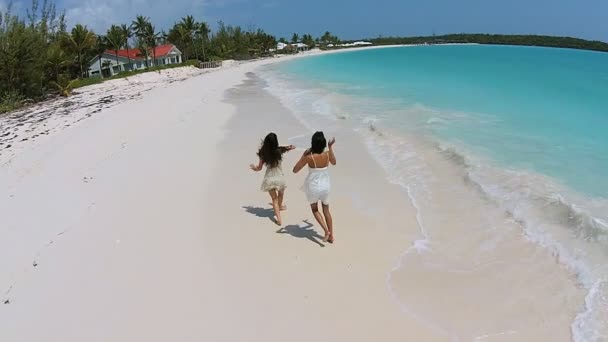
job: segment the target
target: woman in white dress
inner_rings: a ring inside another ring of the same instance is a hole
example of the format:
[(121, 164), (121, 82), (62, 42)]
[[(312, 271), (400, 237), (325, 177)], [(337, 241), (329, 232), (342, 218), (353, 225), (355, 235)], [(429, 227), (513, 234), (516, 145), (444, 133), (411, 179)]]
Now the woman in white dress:
[(257, 172), (262, 170), (264, 165), (266, 165), (266, 172), (261, 186), (261, 190), (270, 194), (271, 199), (276, 218), (276, 223), (280, 226), (282, 222), (280, 211), (287, 209), (283, 204), (284, 195), (286, 184), (281, 165), (283, 154), (294, 149), (294, 145), (284, 146), (279, 146), (277, 135), (274, 133), (269, 133), (265, 138), (260, 148), (257, 153), (259, 160), (258, 165), (253, 164), (249, 165), (251, 169)]
[[(334, 137), (327, 143), (323, 132), (318, 131), (312, 137), (311, 148), (306, 150), (293, 169), (294, 174), (298, 172), (307, 164), (309, 168), (309, 173), (304, 183), (303, 188), (311, 207), (314, 216), (325, 232), (324, 241), (334, 243), (333, 222), (329, 207), (329, 195), (331, 186), (328, 168), (330, 164), (336, 165), (336, 160), (333, 148), (335, 141)], [(322, 202), (323, 214), (319, 213), (318, 202)], [(329, 151), (325, 151), (327, 146)]]

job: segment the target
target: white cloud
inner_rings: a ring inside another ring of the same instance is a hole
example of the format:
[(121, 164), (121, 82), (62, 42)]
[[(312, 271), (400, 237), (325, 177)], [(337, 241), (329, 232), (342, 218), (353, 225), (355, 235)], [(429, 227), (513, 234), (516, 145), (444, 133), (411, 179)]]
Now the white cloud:
[(66, 10), (66, 17), (70, 26), (78, 23), (86, 25), (97, 33), (103, 33), (113, 24), (127, 24), (132, 22), (137, 15), (143, 15), (149, 17), (158, 30), (162, 29), (166, 29), (186, 15), (192, 15), (198, 20), (204, 20), (204, 8), (211, 6), (219, 6), (236, 0), (161, 0), (153, 0), (149, 1), (143, 0), (103, 0), (99, 1), (91, 0), (66, 0), (61, 4)]
[[(1, 12), (5, 13), (3, 12), (7, 11), (7, 10), (9, 6), (9, 2), (5, 0), (0, 0), (0, 12)], [(13, 2), (12, 7), (13, 13), (16, 6), (17, 5), (19, 5), (19, 3), (15, 4)]]
[(19, 15), (23, 19), (27, 19), (26, 14), (26, 9), (29, 9), (31, 6), (31, 0), (27, 1), (28, 0), (22, 1), (0, 0), (0, 11), (5, 12), (10, 8), (11, 13), (14, 15)]
[(93, 1), (85, 0), (76, 7), (66, 10), (66, 17), (70, 27), (78, 23), (85, 25), (99, 33), (103, 32), (110, 25), (113, 19), (118, 19), (117, 16), (112, 9), (107, 3), (99, 3), (97, 4)]

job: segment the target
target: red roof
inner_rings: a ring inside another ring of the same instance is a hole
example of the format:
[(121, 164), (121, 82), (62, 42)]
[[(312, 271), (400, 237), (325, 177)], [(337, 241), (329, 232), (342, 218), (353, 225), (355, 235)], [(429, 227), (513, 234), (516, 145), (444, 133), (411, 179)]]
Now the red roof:
[[(114, 50), (106, 50), (105, 53), (111, 55), (115, 56), (116, 54), (120, 57), (127, 58), (134, 60), (143, 60), (143, 56), (146, 54), (142, 54), (138, 48), (128, 49), (128, 54), (126, 49), (116, 51)], [(174, 48), (174, 44), (167, 44), (165, 45), (160, 45), (155, 48), (155, 52), (156, 58), (159, 58), (165, 56)], [(152, 53), (150, 53), (150, 57), (154, 57)]]

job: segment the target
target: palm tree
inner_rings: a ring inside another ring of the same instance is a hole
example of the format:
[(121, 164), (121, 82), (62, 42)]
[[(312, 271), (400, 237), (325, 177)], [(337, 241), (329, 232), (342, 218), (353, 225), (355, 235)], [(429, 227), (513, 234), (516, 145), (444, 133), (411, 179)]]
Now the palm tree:
[(116, 25), (112, 25), (107, 32), (106, 39), (108, 46), (112, 48), (115, 52), (116, 64), (120, 72), (120, 65), (118, 57), (118, 50), (120, 50), (123, 45), (124, 41), (124, 37), (122, 28)]
[(315, 42), (312, 36), (313, 35), (311, 35), (306, 34), (302, 36), (302, 43), (306, 44), (311, 49), (315, 47)]
[(321, 38), (321, 42), (325, 44), (327, 44), (331, 42), (332, 40), (332, 36), (330, 32), (328, 31), (326, 31)]
[(57, 81), (62, 71), (69, 66), (71, 62), (70, 58), (60, 46), (59, 44), (52, 44), (47, 51), (47, 55), (46, 66), (50, 69), (51, 73), (51, 79)]
[(123, 33), (124, 39), (124, 47), (125, 47), (127, 51), (128, 63), (128, 69), (132, 71), (132, 63), (130, 58), (129, 45), (129, 39), (133, 37), (133, 32), (131, 26), (127, 26), (126, 24), (122, 24), (121, 27)]
[(188, 32), (185, 28), (181, 23), (176, 23), (170, 30), (168, 35), (168, 39), (179, 47), (182, 51), (184, 55), (185, 60), (188, 60), (188, 55), (187, 44), (189, 40)]
[(267, 34), (266, 33), (264, 40), (264, 49), (267, 54), (271, 49), (276, 48), (277, 44), (276, 38), (274, 36)]
[(108, 60), (107, 60), (102, 63), (102, 68), (105, 69), (109, 70), (111, 67), (111, 62)]
[(145, 17), (141, 15), (138, 15), (131, 25), (133, 31), (138, 38), (143, 38), (145, 35), (146, 30), (147, 26), (150, 22), (148, 17)]
[(198, 27), (198, 25), (191, 14), (185, 17), (181, 19), (183, 20), (178, 24), (184, 29), (187, 39), (187, 40), (190, 44), (191, 48), (194, 49), (195, 54), (197, 61), (198, 59), (198, 55), (197, 51), (194, 47), (193, 34), (197, 31)]
[(299, 37), (297, 33), (294, 33), (292, 37), (292, 43), (298, 43), (299, 39)]
[[(144, 17), (143, 15), (138, 15), (131, 25), (133, 31), (135, 35), (138, 39), (138, 45), (147, 45), (146, 38), (146, 31), (147, 27), (150, 22), (148, 17)], [(140, 51), (144, 53), (146, 67), (149, 67), (148, 60), (148, 51), (146, 46), (146, 49), (140, 49)]]
[(85, 53), (94, 46), (95, 42), (95, 34), (91, 31), (89, 31), (87, 27), (80, 24), (77, 24), (72, 30), (68, 40), (71, 46), (74, 48), (77, 53), (78, 62), (80, 67), (80, 78), (85, 74), (83, 64), (82, 58)]
[(95, 53), (98, 58), (100, 70), (100, 77), (103, 78), (103, 72), (102, 57), (103, 53), (107, 50), (107, 42), (106, 37), (102, 36), (98, 36), (94, 48)]
[(156, 32), (155, 28), (149, 21), (147, 27), (146, 25), (145, 34), (146, 42), (148, 46), (148, 48), (152, 50), (153, 57), (153, 61), (152, 63), (155, 67), (156, 63), (156, 54), (157, 40), (159, 39), (160, 33), (161, 32)]
[(58, 81), (51, 81), (50, 84), (54, 85), (57, 89), (59, 91), (60, 95), (66, 97), (70, 96), (74, 86), (76, 84), (77, 80), (70, 80), (69, 75), (62, 74), (57, 80)]
[(205, 43), (208, 39), (208, 34), (209, 36), (210, 30), (208, 24), (205, 22), (200, 22), (199, 24), (198, 22), (198, 27), (197, 34), (200, 36), (202, 44), (203, 61), (207, 60), (206, 59), (205, 47)]
[(148, 55), (148, 45), (145, 39), (139, 39), (139, 37), (136, 41), (136, 46), (139, 50), (139, 52), (136, 57), (140, 57), (144, 59), (144, 62), (147, 69), (150, 65), (149, 66)]

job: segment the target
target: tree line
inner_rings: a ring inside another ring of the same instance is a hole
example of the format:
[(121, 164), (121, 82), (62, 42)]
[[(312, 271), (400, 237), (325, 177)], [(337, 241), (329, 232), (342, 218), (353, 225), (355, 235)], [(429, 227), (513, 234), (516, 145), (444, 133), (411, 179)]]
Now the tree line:
[(336, 44), (340, 43), (340, 39), (337, 36), (333, 35), (327, 30), (321, 37), (313, 38), (313, 36), (309, 34), (298, 35), (297, 33), (293, 33), (290, 41), (283, 37), (279, 38), (279, 42), (286, 44), (304, 43), (311, 49), (316, 47), (325, 48), (330, 44)]
[(368, 40), (377, 45), (407, 44), (442, 43), (471, 43), (501, 45), (518, 45), (565, 48), (591, 50), (608, 52), (608, 43), (597, 41), (591, 41), (577, 38), (534, 35), (509, 35), (487, 34), (447, 34), (449, 35), (431, 36), (407, 37), (380, 37)]
[[(158, 45), (170, 43), (175, 44), (183, 54), (184, 60), (193, 59), (204, 61), (227, 59), (245, 59), (269, 54), (277, 45), (275, 37), (260, 30), (244, 30), (239, 26), (226, 25), (222, 21), (218, 25), (218, 29), (213, 33), (205, 21), (196, 21), (193, 16), (187, 16), (178, 21), (166, 32), (158, 29), (146, 16), (138, 15), (131, 23), (119, 23), (110, 26), (106, 32), (96, 33), (85, 25), (77, 24), (68, 30), (65, 13), (59, 13), (51, 0), (33, 0), (32, 5), (26, 16), (20, 16), (12, 12), (10, 4), (4, 12), (0, 12), (0, 113), (13, 109), (28, 100), (41, 100), (49, 93), (58, 91), (66, 93), (73, 80), (88, 77), (89, 62), (109, 49), (117, 54), (118, 50), (137, 48), (144, 59), (146, 67), (152, 67), (156, 58), (154, 54)], [(109, 67), (100, 65), (100, 69)]]

